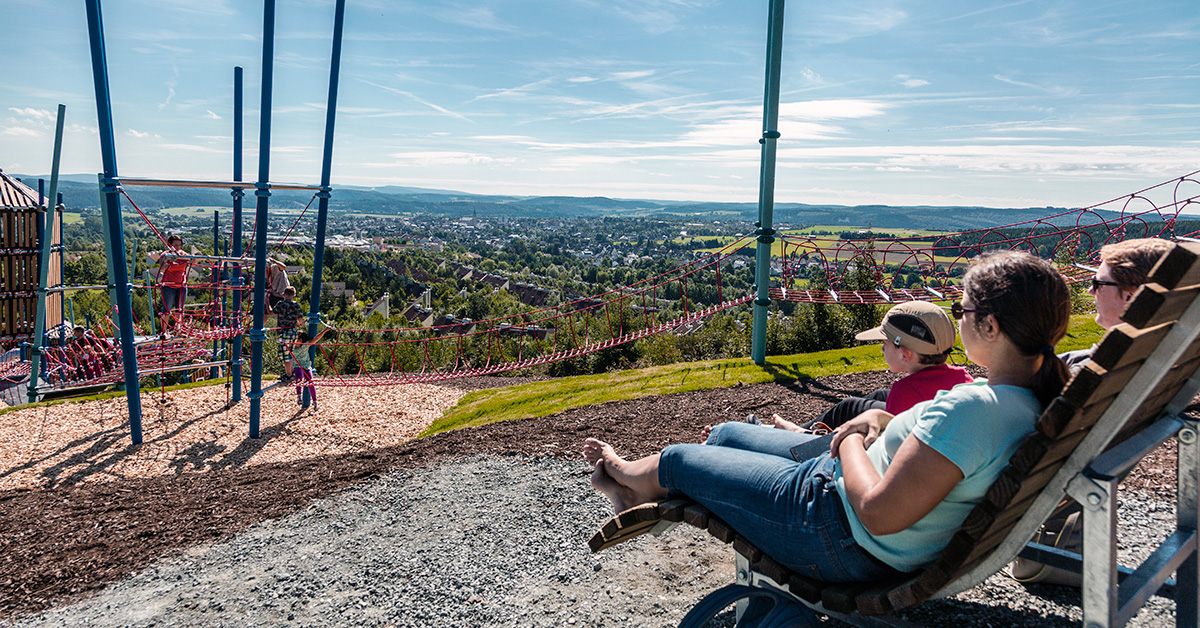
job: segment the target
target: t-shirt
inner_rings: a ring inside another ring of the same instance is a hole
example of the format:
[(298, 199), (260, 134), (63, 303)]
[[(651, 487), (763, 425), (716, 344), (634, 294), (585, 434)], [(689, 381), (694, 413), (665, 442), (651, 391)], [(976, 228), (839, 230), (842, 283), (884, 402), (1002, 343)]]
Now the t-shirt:
[(900, 571), (911, 571), (936, 560), (969, 513), (981, 500), (1026, 435), (1032, 431), (1043, 408), (1030, 389), (1012, 386), (991, 386), (982, 380), (968, 384), (961, 384), (894, 417), (877, 440), (867, 450), (868, 457), (879, 474), (883, 476), (902, 442), (911, 434), (958, 466), (964, 477), (934, 509), (910, 527), (897, 533), (876, 536), (867, 531), (855, 513), (846, 494), (841, 460), (836, 461), (835, 480), (855, 539), (867, 552)]
[(298, 320), (302, 315), (302, 311), (300, 305), (293, 300), (289, 300), (285, 299), (274, 306), (273, 310), (276, 315), (278, 327), (287, 328), (295, 327)]
[(310, 348), (314, 345), (310, 344), (298, 344), (292, 349), (293, 368), (299, 368), (307, 370), (313, 370), (313, 365), (310, 356)]
[[(160, 283), (165, 286), (175, 288), (185, 287), (189, 262), (183, 259), (173, 258), (169, 261), (164, 257), (160, 266)], [(164, 255), (174, 253), (174, 251), (167, 251)]]
[(269, 266), (268, 290), (271, 294), (278, 297), (282, 297), (284, 290), (290, 286), (290, 282), (285, 270), (277, 266)]
[(898, 380), (892, 385), (886, 400), (885, 411), (893, 415), (899, 414), (920, 402), (933, 399), (937, 392), (950, 389), (959, 384), (973, 382), (974, 378), (962, 367), (941, 364), (930, 366)]

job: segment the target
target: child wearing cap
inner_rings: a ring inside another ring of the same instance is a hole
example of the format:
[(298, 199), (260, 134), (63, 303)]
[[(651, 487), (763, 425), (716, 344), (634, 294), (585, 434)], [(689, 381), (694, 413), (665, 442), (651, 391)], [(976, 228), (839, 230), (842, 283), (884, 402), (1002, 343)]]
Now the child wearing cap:
[(816, 419), (801, 426), (774, 415), (775, 427), (795, 431), (810, 431), (820, 423), (829, 428), (835, 428), (867, 410), (881, 409), (895, 416), (922, 401), (932, 399), (938, 391), (952, 389), (955, 385), (975, 381), (964, 368), (945, 364), (955, 342), (956, 334), (953, 322), (940, 307), (928, 302), (912, 301), (896, 305), (887, 313), (879, 326), (857, 334), (858, 341), (883, 341), (883, 354), (891, 372), (908, 374), (886, 389), (880, 389), (862, 397), (850, 397), (839, 402)]

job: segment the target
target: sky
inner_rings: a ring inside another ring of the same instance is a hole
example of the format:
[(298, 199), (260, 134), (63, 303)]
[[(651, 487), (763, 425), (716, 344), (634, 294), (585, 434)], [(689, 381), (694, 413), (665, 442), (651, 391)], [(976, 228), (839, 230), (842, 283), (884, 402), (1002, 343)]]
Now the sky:
[[(822, 204), (971, 205), (998, 207), (1091, 206), (1200, 169), (1200, 14), (1193, 0), (1027, 0), (992, 2), (858, 0), (793, 2), (785, 8), (775, 201)], [(768, 6), (767, 0), (347, 0), (331, 184), (436, 188), (482, 194), (595, 196), (690, 201), (758, 202)], [(245, 69), (245, 180), (256, 179), (262, 60), (262, 3), (234, 0), (107, 0), (102, 7), (120, 176), (226, 180), (232, 179), (233, 67)], [(9, 71), (0, 98), (0, 168), (9, 173), (49, 174), (57, 104), (67, 105), (62, 173), (93, 174), (102, 170), (84, 2), (0, 0), (5, 30), (0, 49)], [(279, 0), (277, 7), (270, 161), (272, 181), (314, 184), (320, 180), (333, 20), (333, 0)]]

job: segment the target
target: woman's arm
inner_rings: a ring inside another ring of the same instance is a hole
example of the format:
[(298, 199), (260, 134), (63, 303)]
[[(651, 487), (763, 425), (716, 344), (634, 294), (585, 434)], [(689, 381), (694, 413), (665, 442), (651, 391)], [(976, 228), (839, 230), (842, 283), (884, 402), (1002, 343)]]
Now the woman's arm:
[(833, 439), (831, 443), (831, 452), (833, 457), (837, 457), (838, 448), (842, 440), (852, 434), (861, 434), (865, 439), (864, 447), (870, 447), (893, 417), (893, 415), (882, 410), (872, 409), (864, 412), (835, 429)]
[(964, 477), (962, 471), (946, 457), (911, 434), (903, 441), (882, 479), (868, 458), (862, 435), (855, 433), (845, 437), (836, 451), (842, 460), (842, 470), (847, 498), (864, 527), (873, 535), (884, 535), (899, 532), (910, 527), (934, 509)]

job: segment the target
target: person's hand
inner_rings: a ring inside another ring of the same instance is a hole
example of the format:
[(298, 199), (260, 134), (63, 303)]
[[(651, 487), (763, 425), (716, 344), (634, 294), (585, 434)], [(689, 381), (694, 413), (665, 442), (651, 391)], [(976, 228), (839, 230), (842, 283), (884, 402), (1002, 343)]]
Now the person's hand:
[(863, 437), (864, 448), (869, 447), (877, 438), (884, 425), (894, 416), (882, 410), (872, 409), (864, 412), (840, 426), (833, 433), (834, 437), (831, 443), (831, 455), (836, 458), (838, 449), (842, 441), (852, 434), (857, 434)]

